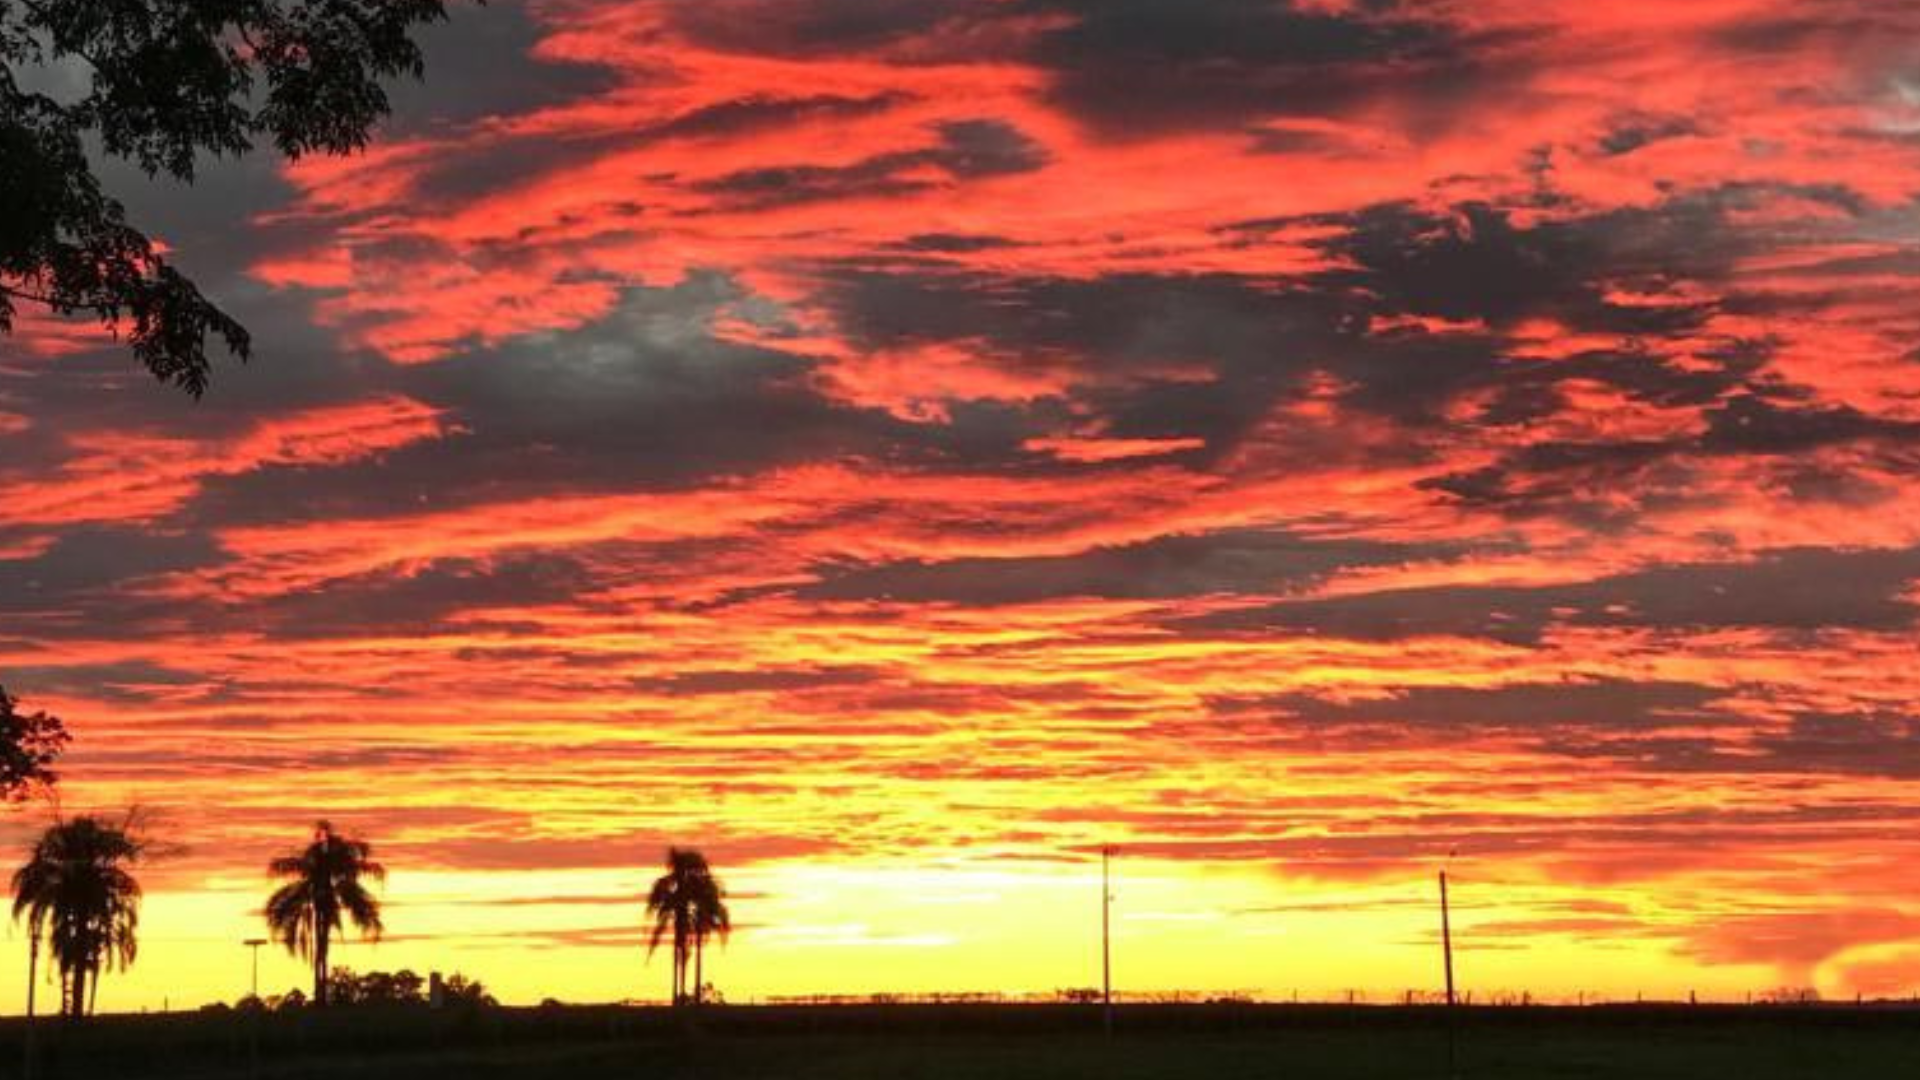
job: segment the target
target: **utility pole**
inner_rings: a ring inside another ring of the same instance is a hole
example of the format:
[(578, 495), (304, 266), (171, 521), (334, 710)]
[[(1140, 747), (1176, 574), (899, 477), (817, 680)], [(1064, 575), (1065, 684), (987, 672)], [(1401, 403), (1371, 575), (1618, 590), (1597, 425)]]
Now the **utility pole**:
[(1113, 896), (1110, 885), (1110, 859), (1115, 850), (1111, 845), (1103, 845), (1101, 852), (1102, 858), (1102, 937), (1103, 981), (1103, 1021), (1105, 1036), (1110, 1039), (1114, 1030), (1114, 1017), (1112, 993), (1110, 915)]
[(1439, 882), (1441, 906), (1446, 995), (1446, 1004), (1450, 1008), (1456, 1004), (1456, 997), (1451, 946), (1447, 872), (1443, 869), (1439, 873)]
[[(1457, 1002), (1452, 957), (1447, 869), (1444, 863), (1438, 874), (1440, 894), (1444, 969), (1445, 973), (1447, 1048), (1447, 1076), (1452, 1080), (1458, 1077), (1457, 1054), (1457, 1031), (1458, 1023), (1456, 1007)], [(1455, 855), (1449, 852), (1448, 861)]]
[(243, 945), (250, 949), (252, 973), (251, 984), (251, 995), (255, 1002), (259, 1002), (258, 966), (259, 952), (260, 948), (268, 943), (267, 939), (251, 938), (243, 941)]

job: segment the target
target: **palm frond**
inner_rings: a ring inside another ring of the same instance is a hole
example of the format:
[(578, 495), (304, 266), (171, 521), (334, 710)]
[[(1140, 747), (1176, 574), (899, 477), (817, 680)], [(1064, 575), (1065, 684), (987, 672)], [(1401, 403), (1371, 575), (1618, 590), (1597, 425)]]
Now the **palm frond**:
[(269, 876), (285, 883), (270, 896), (263, 913), (273, 936), (294, 953), (310, 958), (320, 937), (343, 929), (343, 915), (366, 935), (377, 940), (384, 931), (378, 899), (363, 886), (361, 881), (384, 882), (387, 869), (371, 859), (372, 846), (365, 840), (341, 836), (328, 821), (317, 822), (313, 840), (301, 850), (272, 859), (268, 865)]

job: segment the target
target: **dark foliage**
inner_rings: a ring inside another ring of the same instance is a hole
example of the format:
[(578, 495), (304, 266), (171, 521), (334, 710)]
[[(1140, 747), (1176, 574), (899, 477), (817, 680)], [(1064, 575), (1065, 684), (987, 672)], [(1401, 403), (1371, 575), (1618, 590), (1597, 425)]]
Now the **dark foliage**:
[(270, 861), (268, 875), (282, 883), (268, 899), (264, 913), (272, 938), (284, 944), (291, 953), (311, 959), (315, 982), (314, 1003), (324, 1007), (331, 1002), (332, 974), (328, 958), (331, 941), (348, 919), (366, 935), (377, 940), (383, 930), (379, 901), (366, 885), (385, 881), (386, 868), (371, 859), (371, 846), (366, 841), (340, 835), (324, 820), (316, 825), (313, 842), (303, 849)]
[[(36, 791), (51, 786), (57, 778), (51, 767), (71, 738), (59, 719), (43, 711), (31, 713), (20, 711), (18, 701), (0, 687), (0, 795), (9, 801), (19, 802)], [(0, 169), (5, 167), (4, 155), (0, 155)], [(0, 229), (5, 227), (5, 220), (0, 217)]]
[(343, 967), (335, 967), (328, 975), (327, 1001), (340, 1006), (365, 1005), (414, 1004), (426, 1001), (424, 979), (408, 968), (392, 973), (376, 971), (360, 974)]
[(76, 1019), (92, 1014), (99, 980), (105, 970), (129, 968), (137, 955), (138, 914), (143, 891), (130, 869), (145, 857), (149, 846), (139, 830), (137, 812), (130, 812), (126, 820), (116, 824), (85, 815), (49, 827), (31, 850), (29, 861), (12, 875), (13, 918), (27, 922), (37, 960), (38, 942), (44, 940), (61, 977), (63, 1012)]
[[(418, 25), (446, 17), (443, 0), (0, 0), (0, 334), (12, 332), (18, 301), (40, 303), (62, 315), (91, 314), (126, 337), (135, 356), (158, 378), (199, 396), (208, 384), (210, 338), (244, 361), (252, 349), (248, 333), (173, 267), (148, 237), (126, 222), (122, 206), (105, 193), (87, 155), (89, 142), (154, 174), (192, 181), (199, 154), (243, 154), (263, 138), (292, 159), (311, 153), (344, 154), (365, 146), (372, 126), (390, 109), (381, 79), (422, 72), (422, 54), (410, 35)], [(85, 70), (85, 90), (67, 101), (36, 88), (50, 71)]]
[[(336, 1006), (416, 1006), (430, 1003), (430, 983), (410, 969), (388, 972), (376, 971), (361, 973), (342, 967), (335, 967), (328, 975), (327, 1003)], [(497, 1001), (479, 980), (454, 973), (441, 982), (439, 1004), (444, 1007), (485, 1007), (497, 1005)]]
[(705, 856), (693, 849), (669, 848), (666, 859), (666, 872), (652, 884), (646, 907), (653, 924), (649, 938), (649, 956), (671, 935), (673, 954), (673, 982), (671, 998), (674, 1004), (699, 1004), (709, 997), (702, 970), (704, 943), (710, 937), (718, 937), (724, 942), (732, 930), (724, 885), (715, 877)]

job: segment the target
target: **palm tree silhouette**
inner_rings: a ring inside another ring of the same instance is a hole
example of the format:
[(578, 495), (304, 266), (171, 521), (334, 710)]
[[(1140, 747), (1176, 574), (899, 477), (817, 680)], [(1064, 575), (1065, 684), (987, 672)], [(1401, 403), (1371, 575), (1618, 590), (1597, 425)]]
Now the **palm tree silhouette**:
[(14, 920), (26, 919), (35, 943), (45, 936), (62, 977), (63, 1013), (77, 1019), (89, 1014), (97, 997), (98, 980), (103, 970), (129, 967), (136, 957), (138, 916), (141, 888), (127, 867), (141, 860), (147, 846), (130, 825), (111, 825), (89, 815), (50, 826), (34, 846), (28, 862), (17, 870), (12, 878)]
[(328, 821), (317, 823), (314, 840), (304, 850), (271, 860), (269, 875), (285, 881), (268, 899), (264, 912), (271, 935), (292, 953), (312, 960), (315, 1005), (328, 1004), (328, 954), (333, 934), (343, 929), (343, 913), (367, 937), (377, 939), (383, 931), (379, 902), (367, 889), (362, 879), (385, 882), (386, 868), (371, 860), (371, 847), (366, 841), (339, 836)]
[[(669, 848), (666, 859), (666, 873), (654, 882), (647, 901), (647, 910), (653, 921), (648, 952), (650, 958), (670, 931), (673, 951), (672, 1002), (677, 1005), (691, 1001), (697, 1005), (703, 998), (703, 956), (705, 939), (716, 935), (724, 942), (731, 931), (730, 913), (725, 904), (725, 889), (713, 875), (706, 857), (694, 849)], [(689, 959), (693, 966), (694, 989), (691, 998), (686, 989)]]

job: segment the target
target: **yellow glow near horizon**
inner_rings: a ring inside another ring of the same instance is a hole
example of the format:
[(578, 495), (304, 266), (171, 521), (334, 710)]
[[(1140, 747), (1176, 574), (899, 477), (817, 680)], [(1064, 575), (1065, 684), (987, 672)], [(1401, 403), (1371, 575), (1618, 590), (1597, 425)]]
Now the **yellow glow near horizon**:
[[(819, 995), (981, 993), (1039, 997), (1099, 985), (1098, 863), (1004, 869), (770, 866), (728, 875), (738, 932), (706, 954), (706, 974), (728, 1001), (744, 1003)], [(1432, 881), (1327, 889), (1245, 872), (1202, 871), (1123, 858), (1116, 863), (1113, 944), (1117, 993), (1126, 1001), (1173, 994), (1236, 994), (1267, 1000), (1391, 1002), (1440, 992), (1437, 898)], [(668, 973), (666, 952), (647, 957), (639, 895), (646, 877), (638, 872), (596, 871), (514, 876), (397, 873), (386, 893), (388, 937), (376, 943), (348, 935), (335, 944), (334, 963), (361, 971), (407, 969), (478, 976), (506, 1003), (662, 1001)], [(1454, 883), (1456, 970), (1461, 989), (1480, 1000), (1651, 999), (1735, 1000), (1773, 986), (1764, 966), (1689, 966), (1664, 941), (1557, 936), (1550, 923), (1518, 944), (1500, 924), (1567, 902), (1558, 890), (1522, 890), (1510, 905), (1477, 889), (1470, 874)], [(251, 955), (241, 942), (259, 934), (258, 894), (221, 881), (207, 891), (155, 893), (143, 908), (141, 957), (130, 972), (110, 974), (99, 992), (104, 1011), (154, 1011), (236, 1000), (250, 988)], [(308, 967), (275, 944), (260, 952), (261, 992), (311, 991)], [(0, 1011), (24, 1007), (25, 945), (16, 927), (1, 952), (23, 977), (0, 983)], [(51, 981), (41, 988), (43, 1010), (58, 994)], [(1849, 989), (1828, 981), (1828, 994)]]

